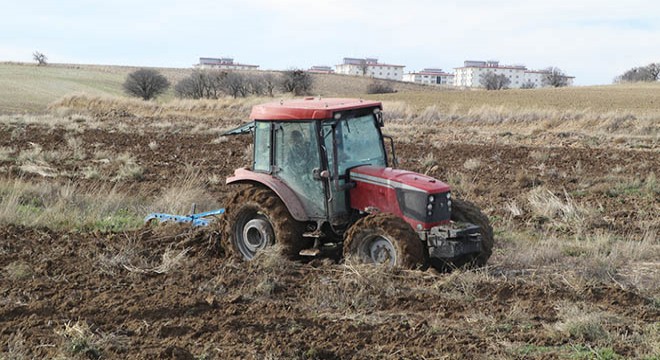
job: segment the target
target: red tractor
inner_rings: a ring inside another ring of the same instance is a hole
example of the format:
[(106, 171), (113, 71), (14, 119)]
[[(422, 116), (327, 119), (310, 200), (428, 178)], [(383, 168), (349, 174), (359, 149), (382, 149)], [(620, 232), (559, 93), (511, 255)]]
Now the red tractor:
[(402, 268), (461, 266), (465, 264), (484, 265), (491, 254), (493, 243), (492, 229), (486, 216), (472, 203), (453, 197), (447, 184), (428, 176), (394, 168), (397, 164), (393, 139), (381, 133), (383, 122), (381, 102), (367, 100), (307, 98), (262, 104), (254, 107), (251, 114), (252, 123), (231, 133), (251, 131), (254, 137), (253, 161), (250, 167), (237, 169), (232, 177), (227, 179), (227, 184), (245, 184), (234, 193), (226, 207), (225, 249), (245, 259), (252, 259), (258, 251), (278, 242), (287, 255), (315, 256), (324, 253), (335, 252), (369, 263), (380, 263)]

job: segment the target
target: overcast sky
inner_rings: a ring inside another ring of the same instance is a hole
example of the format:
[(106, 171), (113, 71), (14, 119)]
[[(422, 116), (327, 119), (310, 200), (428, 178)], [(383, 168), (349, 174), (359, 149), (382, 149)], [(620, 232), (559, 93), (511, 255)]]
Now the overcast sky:
[(660, 0), (566, 0), (526, 1), (506, 0), (492, 1), (474, 0), (452, 1), (410, 0), (342, 0), (332, 1), (310, 0), (161, 0), (157, 1), (123, 0), (89, 1), (81, 0), (0, 0), (0, 61), (31, 61), (35, 49), (46, 54), (51, 62), (177, 67), (189, 67), (201, 57), (232, 57), (238, 62), (260, 65), (262, 69), (308, 68), (313, 65), (337, 65), (346, 57), (375, 57), (386, 63), (405, 65), (405, 72), (437, 67), (449, 70), (461, 66), (464, 60), (499, 60), (501, 64), (522, 64), (533, 70), (555, 65), (576, 78), (575, 85), (609, 84), (616, 75), (631, 67), (660, 61)]

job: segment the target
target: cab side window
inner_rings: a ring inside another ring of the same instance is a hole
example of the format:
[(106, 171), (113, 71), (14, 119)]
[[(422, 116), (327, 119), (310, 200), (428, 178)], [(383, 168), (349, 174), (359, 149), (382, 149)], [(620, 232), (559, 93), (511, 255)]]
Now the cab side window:
[(256, 122), (255, 126), (254, 143), (254, 158), (253, 169), (257, 171), (270, 172), (270, 160), (271, 142), (270, 129), (271, 127), (269, 122)]

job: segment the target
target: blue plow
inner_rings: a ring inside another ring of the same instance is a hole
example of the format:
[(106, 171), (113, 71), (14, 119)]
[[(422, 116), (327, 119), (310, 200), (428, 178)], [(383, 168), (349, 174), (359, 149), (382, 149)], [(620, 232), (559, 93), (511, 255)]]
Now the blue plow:
[(225, 208), (218, 209), (200, 213), (195, 213), (195, 206), (193, 203), (192, 214), (188, 215), (178, 215), (162, 213), (151, 213), (143, 220), (147, 223), (153, 220), (157, 220), (161, 223), (165, 222), (190, 223), (193, 227), (202, 226), (208, 226), (217, 216), (225, 213)]

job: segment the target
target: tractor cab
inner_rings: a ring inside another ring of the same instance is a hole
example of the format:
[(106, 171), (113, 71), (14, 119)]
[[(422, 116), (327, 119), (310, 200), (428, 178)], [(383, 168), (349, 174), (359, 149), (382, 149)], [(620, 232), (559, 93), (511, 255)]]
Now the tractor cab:
[(254, 107), (251, 116), (254, 121), (254, 154), (252, 166), (253, 172), (271, 176), (292, 190), (304, 211), (306, 220), (319, 221), (328, 221), (336, 226), (345, 223), (350, 213), (350, 205), (348, 201), (347, 192), (353, 185), (347, 181), (348, 170), (359, 166), (368, 165), (386, 168), (389, 162), (380, 129), (382, 123), (380, 102), (351, 99), (334, 99), (304, 98), (306, 99), (264, 104)]

